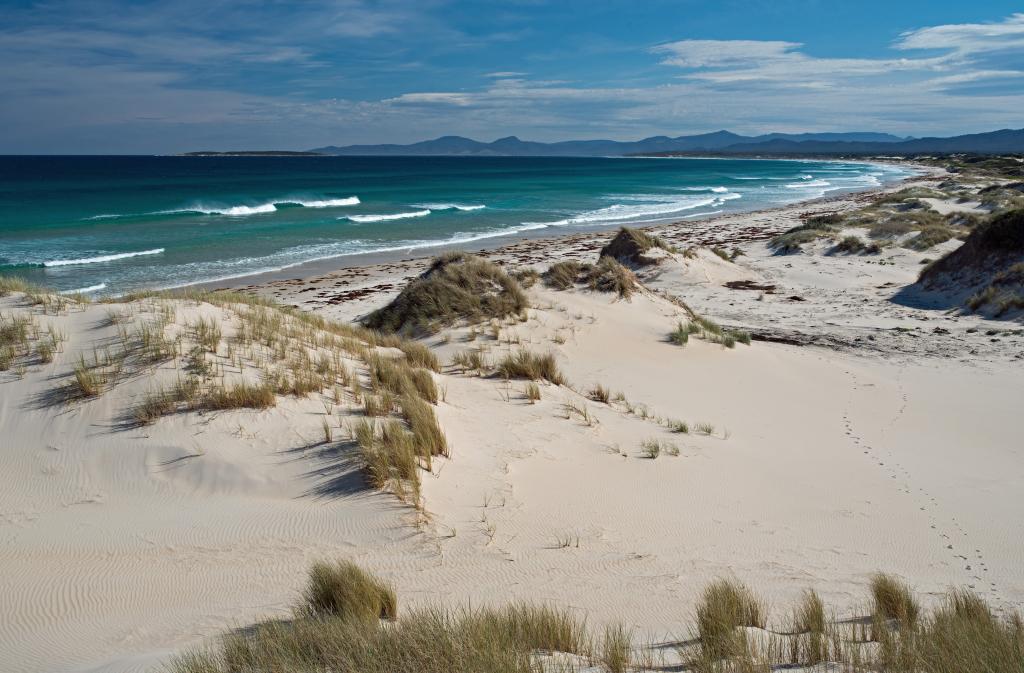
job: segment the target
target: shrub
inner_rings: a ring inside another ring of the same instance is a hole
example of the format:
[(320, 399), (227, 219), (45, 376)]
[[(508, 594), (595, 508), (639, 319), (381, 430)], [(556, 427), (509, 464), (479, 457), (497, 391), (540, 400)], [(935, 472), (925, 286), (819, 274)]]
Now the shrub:
[(394, 590), (390, 585), (351, 562), (342, 560), (334, 563), (318, 562), (312, 566), (304, 592), (302, 608), (310, 616), (328, 615), (360, 620), (397, 619), (397, 600)]
[(390, 304), (369, 314), (364, 320), (364, 324), (371, 328), (412, 335), (428, 334), (461, 321), (477, 321), (489, 318), (501, 318), (524, 311), (528, 305), (526, 296), (519, 284), (503, 270), (493, 263), (465, 253), (453, 253), (435, 259), (427, 271), (407, 286)]
[(580, 262), (573, 260), (567, 260), (551, 265), (542, 275), (542, 279), (546, 286), (558, 290), (566, 290), (572, 288), (576, 283), (579, 276), (583, 270), (583, 266)]
[(590, 289), (602, 292), (614, 292), (623, 298), (629, 298), (638, 287), (637, 279), (632, 272), (617, 261), (610, 257), (602, 257), (586, 274), (586, 281)]
[(558, 367), (555, 357), (551, 354), (538, 355), (526, 350), (520, 350), (512, 354), (506, 355), (497, 366), (498, 373), (504, 378), (513, 379), (546, 380), (556, 385), (561, 385), (565, 383), (565, 379)]
[(524, 395), (530, 402), (532, 404), (541, 399), (541, 394), (539, 386), (536, 383), (532, 382), (527, 383), (524, 391)]

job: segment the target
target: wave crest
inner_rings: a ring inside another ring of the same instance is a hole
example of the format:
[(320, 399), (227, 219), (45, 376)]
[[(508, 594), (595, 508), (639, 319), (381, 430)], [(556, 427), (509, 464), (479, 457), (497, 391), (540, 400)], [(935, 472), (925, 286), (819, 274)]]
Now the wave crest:
[(143, 251), (113, 254), (85, 258), (66, 260), (56, 260), (46, 261), (42, 263), (42, 267), (55, 267), (73, 265), (82, 265), (108, 262), (140, 256), (153, 255), (164, 253), (164, 248), (157, 248)]
[(423, 217), (430, 215), (432, 211), (428, 209), (404, 213), (384, 214), (375, 214), (353, 215), (347, 216), (338, 219), (346, 219), (356, 223), (369, 223)]

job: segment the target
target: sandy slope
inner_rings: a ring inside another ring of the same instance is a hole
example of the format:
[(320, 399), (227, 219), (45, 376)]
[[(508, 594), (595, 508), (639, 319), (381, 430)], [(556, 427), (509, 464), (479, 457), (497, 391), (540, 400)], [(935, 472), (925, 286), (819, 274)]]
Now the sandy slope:
[[(593, 624), (621, 619), (652, 640), (686, 635), (698, 591), (715, 576), (738, 576), (770, 599), (779, 618), (802, 589), (813, 586), (843, 616), (863, 613), (865, 577), (878, 569), (900, 574), (927, 596), (965, 583), (1004, 609), (1024, 604), (1020, 540), (1024, 538), (1024, 458), (1015, 421), (1024, 391), (1024, 337), (999, 323), (896, 304), (889, 298), (915, 277), (922, 255), (895, 248), (878, 257), (834, 257), (819, 251), (779, 258), (754, 241), (735, 265), (703, 250), (692, 260), (679, 255), (639, 275), (650, 288), (627, 301), (582, 290), (558, 292), (535, 286), (527, 321), (482, 327), (474, 339), (464, 327), (427, 340), (447, 360), (458, 350), (481, 347), (491, 359), (518, 348), (555, 353), (572, 386), (542, 385), (542, 401), (529, 405), (521, 384), (448, 370), (436, 379), (446, 394), (436, 410), (453, 449), (424, 480), (427, 523), (390, 495), (371, 492), (341, 466), (350, 442), (322, 443), (322, 396), (281, 400), (274, 410), (179, 414), (140, 429), (121, 425), (126, 410), (157, 382), (178, 376), (180, 360), (124, 382), (97, 399), (49, 405), (46, 394), (65, 381), (78, 351), (90, 352), (115, 337), (100, 305), (46, 317), (12, 297), (0, 299), (0, 313), (34, 312), (40, 324), (54, 323), (69, 334), (67, 347), (54, 363), (0, 374), (0, 670), (146, 670), (179, 647), (264, 615), (287, 615), (311, 560), (344, 555), (396, 582), (403, 604), (500, 602), (513, 598), (547, 601), (581, 610)], [(725, 323), (808, 346), (758, 342), (731, 350), (694, 338), (682, 349), (665, 341), (667, 333), (685, 314), (678, 301)], [(712, 436), (673, 434), (659, 421), (669, 418), (714, 424)], [(640, 442), (654, 438), (678, 448), (679, 456), (642, 457)], [(219, 308), (180, 303), (176, 325), (201, 315), (224, 318)], [(605, 404), (585, 399), (595, 383), (623, 393), (627, 401)], [(382, 293), (333, 310), (360, 313), (388, 296)], [(734, 279), (776, 286), (771, 292), (725, 288)], [(336, 427), (355, 412), (351, 405), (331, 413)], [(396, 267), (393, 283), (410, 268)]]

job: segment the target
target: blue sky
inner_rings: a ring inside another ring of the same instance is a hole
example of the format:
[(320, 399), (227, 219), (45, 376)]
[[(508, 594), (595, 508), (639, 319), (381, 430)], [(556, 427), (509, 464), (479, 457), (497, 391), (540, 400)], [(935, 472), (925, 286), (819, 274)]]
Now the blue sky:
[(1024, 125), (1024, 8), (1013, 2), (790, 0), (705, 1), (497, 0), (489, 2), (370, 0), (120, 2), (113, 0), (1, 1), (0, 14), (0, 153), (164, 153), (203, 149), (300, 149), (329, 144), (409, 142), (451, 133), (489, 141), (510, 134), (533, 140), (593, 138), (634, 139), (657, 134), (677, 135), (727, 129), (742, 133), (863, 130), (919, 135), (948, 135)]

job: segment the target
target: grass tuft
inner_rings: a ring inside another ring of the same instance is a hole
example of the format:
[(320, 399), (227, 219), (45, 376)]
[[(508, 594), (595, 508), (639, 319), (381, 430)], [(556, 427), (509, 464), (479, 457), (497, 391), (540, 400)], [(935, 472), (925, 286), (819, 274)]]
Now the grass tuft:
[(387, 583), (365, 571), (357, 565), (347, 560), (332, 563), (318, 562), (312, 566), (303, 594), (302, 611), (311, 616), (323, 616), (327, 615), (360, 620), (397, 619), (397, 599), (394, 589)]
[(507, 354), (498, 364), (497, 369), (500, 376), (507, 379), (546, 380), (556, 385), (563, 385), (566, 381), (559, 369), (554, 356), (550, 354), (538, 355), (526, 350), (520, 350), (512, 354)]

